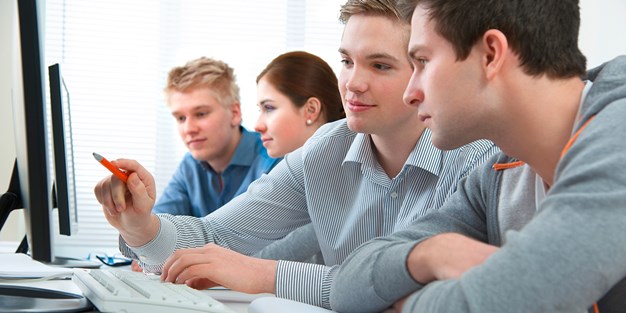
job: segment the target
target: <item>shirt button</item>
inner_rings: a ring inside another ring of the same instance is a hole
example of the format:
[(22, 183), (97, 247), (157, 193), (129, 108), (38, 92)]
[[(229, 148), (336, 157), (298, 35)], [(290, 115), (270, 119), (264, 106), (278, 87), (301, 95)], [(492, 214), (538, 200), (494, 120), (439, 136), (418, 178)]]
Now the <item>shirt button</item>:
[(139, 256), (139, 259), (140, 261), (145, 263), (146, 262), (148, 258), (144, 255), (140, 255), (142, 256)]
[(389, 195), (394, 199), (398, 197), (398, 196), (397, 192), (393, 192)]

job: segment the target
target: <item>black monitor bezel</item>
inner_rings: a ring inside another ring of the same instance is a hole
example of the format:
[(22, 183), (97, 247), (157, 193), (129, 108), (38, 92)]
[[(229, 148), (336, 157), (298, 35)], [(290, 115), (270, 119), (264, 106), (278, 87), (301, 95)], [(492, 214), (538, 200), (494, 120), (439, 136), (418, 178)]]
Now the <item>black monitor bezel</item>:
[(23, 97), (23, 125), (26, 138), (26, 165), (19, 163), (25, 161), (18, 154), (18, 168), (23, 202), (25, 210), (26, 230), (31, 258), (38, 261), (47, 262), (53, 262), (53, 243), (51, 225), (51, 190), (49, 183), (46, 118), (46, 107), (43, 69), (38, 6), (36, 0), (19, 0), (18, 5), (19, 31)]
[(58, 211), (59, 223), (59, 234), (70, 236), (76, 231), (78, 220), (77, 214), (76, 191), (74, 177), (73, 150), (72, 145), (71, 118), (69, 106), (69, 95), (61, 73), (60, 64), (56, 63), (48, 67), (50, 95), (50, 100), (53, 140), (55, 179), (53, 194)]

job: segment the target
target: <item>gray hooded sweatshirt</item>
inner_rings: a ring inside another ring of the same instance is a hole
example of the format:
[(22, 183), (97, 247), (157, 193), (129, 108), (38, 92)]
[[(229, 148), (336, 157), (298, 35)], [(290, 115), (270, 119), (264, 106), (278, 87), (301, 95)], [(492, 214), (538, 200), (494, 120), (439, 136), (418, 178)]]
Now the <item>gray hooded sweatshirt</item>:
[[(380, 312), (410, 293), (402, 312), (584, 312), (597, 303), (601, 313), (626, 312), (626, 251), (626, 55), (607, 63), (589, 72), (585, 78), (593, 83), (581, 106), (575, 131), (593, 117), (557, 165), (553, 184), (544, 198), (537, 193), (536, 174), (526, 165), (495, 171), (493, 164), (513, 161), (503, 154), (497, 155), (462, 181), (457, 190), (439, 210), (424, 217), (406, 230), (362, 244), (344, 263), (338, 272), (331, 290), (331, 307), (340, 312)], [(407, 256), (416, 244), (434, 235), (453, 231), (502, 248), (483, 264), (468, 271), (458, 279), (443, 280), (421, 285), (412, 279), (406, 267)]]

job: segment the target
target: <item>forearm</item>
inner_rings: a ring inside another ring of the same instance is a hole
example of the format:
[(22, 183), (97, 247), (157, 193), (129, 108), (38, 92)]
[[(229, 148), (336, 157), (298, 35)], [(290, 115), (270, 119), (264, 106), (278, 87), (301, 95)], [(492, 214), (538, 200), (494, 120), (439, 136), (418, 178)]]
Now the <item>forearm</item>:
[(422, 287), (411, 277), (406, 265), (408, 255), (415, 245), (415, 241), (393, 239), (388, 237), (371, 240), (364, 244), (352, 253), (340, 267), (334, 280), (331, 295), (331, 306), (333, 310), (344, 312), (379, 312), (387, 308), (401, 298)]
[[(560, 216), (554, 212), (543, 212), (542, 219), (530, 224), (520, 233), (510, 233), (506, 244), (482, 264), (468, 271), (458, 279), (433, 282), (409, 298), (405, 304), (405, 312), (584, 312), (618, 281), (623, 277), (623, 265), (621, 261), (626, 255), (623, 245), (626, 236), (615, 236), (624, 230), (619, 230), (626, 220), (613, 215), (613, 220), (621, 222), (602, 222), (603, 233), (614, 235), (598, 237), (595, 241), (583, 237), (580, 232), (585, 227), (599, 231), (599, 227), (591, 217), (579, 220), (580, 216), (572, 218)], [(582, 225), (574, 226), (572, 219), (577, 219)], [(594, 216), (601, 212), (588, 212)], [(546, 229), (559, 230), (546, 233)]]
[(124, 254), (132, 257), (138, 259), (142, 267), (150, 272), (160, 272), (163, 265), (169, 256), (176, 250), (186, 248), (199, 247), (214, 241), (210, 225), (203, 219), (186, 216), (175, 216), (165, 214), (156, 216), (160, 226), (156, 236), (151, 240), (145, 244), (140, 246), (132, 246), (122, 240), (120, 244), (120, 249)]

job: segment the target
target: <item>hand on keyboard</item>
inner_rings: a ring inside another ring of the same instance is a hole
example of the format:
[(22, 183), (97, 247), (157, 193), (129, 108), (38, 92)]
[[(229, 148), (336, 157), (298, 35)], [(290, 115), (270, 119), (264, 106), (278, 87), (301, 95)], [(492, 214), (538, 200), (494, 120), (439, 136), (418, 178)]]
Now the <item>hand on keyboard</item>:
[(190, 313), (204, 312), (215, 313), (235, 313), (223, 304), (212, 298), (208, 293), (191, 288), (183, 284), (174, 284), (161, 281), (158, 275), (146, 275), (141, 273), (118, 269), (95, 269), (89, 270), (75, 269), (73, 280), (82, 291), (84, 295), (102, 312), (138, 312), (167, 313), (171, 312)]
[(277, 261), (273, 260), (260, 259), (247, 256), (214, 244), (208, 244), (203, 247), (177, 250), (164, 265), (162, 279), (167, 282), (184, 283), (196, 289), (204, 289), (218, 285), (242, 292), (255, 294), (260, 293), (275, 293), (275, 286)]

